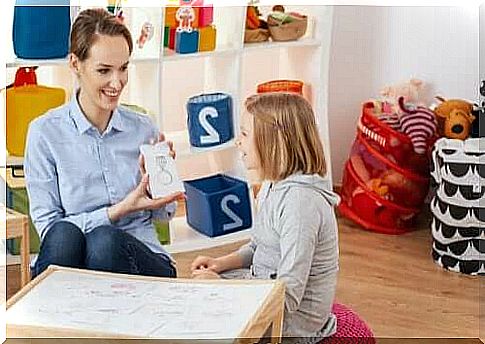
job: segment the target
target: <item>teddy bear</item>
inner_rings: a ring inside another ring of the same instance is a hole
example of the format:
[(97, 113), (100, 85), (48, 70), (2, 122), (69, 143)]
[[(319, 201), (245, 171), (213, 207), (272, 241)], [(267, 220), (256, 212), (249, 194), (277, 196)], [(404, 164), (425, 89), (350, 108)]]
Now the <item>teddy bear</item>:
[(473, 110), (473, 103), (460, 99), (446, 99), (440, 96), (435, 96), (441, 103), (437, 105), (434, 111), (438, 122), (438, 131), (440, 135), (448, 138), (464, 140), (468, 138), (472, 128), (472, 124), (476, 117), (472, 114)]

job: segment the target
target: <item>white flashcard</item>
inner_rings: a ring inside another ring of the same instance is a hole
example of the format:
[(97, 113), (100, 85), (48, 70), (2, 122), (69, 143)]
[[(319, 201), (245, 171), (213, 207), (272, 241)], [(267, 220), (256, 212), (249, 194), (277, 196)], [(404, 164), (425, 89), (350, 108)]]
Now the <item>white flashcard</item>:
[(166, 142), (160, 142), (153, 145), (145, 144), (140, 147), (140, 150), (144, 157), (145, 164), (145, 168), (149, 176), (149, 184), (152, 197), (157, 198), (164, 197), (176, 192), (185, 192), (185, 190), (182, 182), (178, 176), (174, 159), (169, 155), (170, 149)]

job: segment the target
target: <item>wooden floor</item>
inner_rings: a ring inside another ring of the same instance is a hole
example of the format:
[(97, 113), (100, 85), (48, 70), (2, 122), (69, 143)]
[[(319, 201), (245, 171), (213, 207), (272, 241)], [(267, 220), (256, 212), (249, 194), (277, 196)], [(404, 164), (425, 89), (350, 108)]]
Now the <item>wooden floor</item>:
[[(481, 283), (482, 304), (485, 305), (485, 290), (483, 278), (478, 278), (446, 271), (435, 265), (430, 256), (431, 238), (427, 219), (423, 220), (419, 230), (409, 234), (397, 236), (384, 235), (363, 231), (347, 220), (339, 218), (340, 246), (340, 269), (337, 296), (337, 302), (346, 304), (359, 313), (368, 323), (377, 337), (385, 338), (422, 337), (458, 337), (479, 338), (480, 295), (479, 288)], [(190, 263), (199, 254), (218, 255), (230, 252), (240, 245), (236, 244), (208, 250), (175, 255), (179, 277), (188, 277)], [(7, 297), (13, 295), (19, 287), (19, 266), (10, 266), (7, 270)], [(450, 343), (455, 341), (441, 341), (428, 343)], [(482, 306), (482, 314), (485, 310), (485, 306)], [(389, 339), (381, 342), (390, 343)]]

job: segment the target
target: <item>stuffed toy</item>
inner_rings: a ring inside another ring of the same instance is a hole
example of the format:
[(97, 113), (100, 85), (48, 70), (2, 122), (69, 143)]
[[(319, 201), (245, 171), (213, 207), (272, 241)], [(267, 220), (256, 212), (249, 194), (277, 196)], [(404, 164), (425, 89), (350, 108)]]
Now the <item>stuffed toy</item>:
[(438, 96), (435, 98), (442, 102), (434, 109), (438, 123), (438, 131), (440, 135), (448, 138), (464, 140), (468, 138), (471, 130), (471, 126), (475, 118), (476, 117), (472, 114), (473, 108), (473, 103), (460, 99), (451, 99), (447, 100), (442, 97)]
[(402, 82), (395, 85), (385, 86), (380, 92), (381, 99), (377, 101), (374, 101), (374, 114), (383, 122), (395, 130), (401, 131), (399, 119), (401, 111), (399, 107), (399, 98), (403, 96), (404, 102), (407, 106), (420, 106), (427, 107), (429, 102), (427, 94), (429, 93), (429, 87), (422, 80), (413, 78), (406, 82)]
[(402, 82), (395, 85), (385, 86), (380, 92), (381, 97), (383, 98), (383, 102), (391, 105), (394, 111), (394, 112), (398, 112), (398, 101), (400, 97), (404, 97), (404, 103), (406, 104), (410, 103), (416, 106), (423, 106), (425, 107), (429, 105), (428, 86), (424, 81), (415, 78), (411, 78), (408, 82)]
[(424, 154), (427, 152), (430, 140), (432, 138), (436, 135), (437, 127), (435, 113), (424, 106), (408, 107), (405, 103), (405, 99), (401, 96), (398, 101), (400, 113), (401, 113), (399, 117), (400, 130), (409, 137), (413, 145), (415, 153), (420, 154)]
[[(385, 199), (388, 199), (388, 195), (389, 189), (387, 186), (382, 184), (382, 180), (379, 178), (372, 178), (364, 162), (360, 156), (355, 154), (350, 157), (351, 164), (354, 170), (361, 181), (365, 184), (367, 188), (380, 196)], [(352, 196), (365, 191), (359, 185), (354, 191)]]

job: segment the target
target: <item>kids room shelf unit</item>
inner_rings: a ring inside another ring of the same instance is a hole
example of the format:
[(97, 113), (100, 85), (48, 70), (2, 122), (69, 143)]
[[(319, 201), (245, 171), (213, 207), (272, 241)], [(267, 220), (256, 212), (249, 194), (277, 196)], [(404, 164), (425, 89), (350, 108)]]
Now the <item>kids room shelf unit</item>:
[[(172, 140), (177, 151), (177, 169), (182, 179), (189, 180), (220, 173), (247, 180), (251, 185), (259, 182), (250, 171), (246, 171), (233, 141), (222, 146), (206, 150), (195, 150), (190, 147), (188, 138), (186, 104), (189, 97), (204, 93), (223, 92), (231, 95), (234, 106), (234, 133), (236, 138), (239, 132), (239, 121), (245, 98), (255, 93), (258, 84), (275, 79), (296, 79), (304, 82), (303, 94), (312, 104), (323, 142), (327, 165), (331, 166), (327, 111), (329, 50), (330, 50), (333, 6), (284, 6), (287, 12), (295, 11), (309, 16), (307, 33), (298, 41), (284, 42), (243, 43), (245, 25), (246, 7), (242, 2), (240, 6), (221, 6), (214, 2), (214, 24), (217, 30), (215, 51), (187, 54), (178, 54), (163, 47), (163, 28), (164, 8), (147, 7), (143, 8), (125, 6), (126, 23), (129, 27), (135, 43), (142, 25), (147, 21), (153, 24), (155, 28), (153, 37), (140, 50), (136, 43), (129, 68), (129, 81), (123, 94), (122, 103), (137, 105), (146, 109), (154, 121), (165, 134), (168, 140)], [(166, 246), (169, 251), (176, 252), (207, 248), (249, 238), (250, 229), (216, 238), (208, 238), (188, 227), (184, 218), (176, 218), (171, 225), (171, 245)], [(12, 82), (17, 66), (40, 66), (36, 71), (39, 84), (63, 87), (68, 95), (72, 94), (75, 84), (65, 59), (28, 61), (12, 57), (7, 62), (7, 82)], [(272, 6), (258, 6), (264, 17), (270, 12)], [(7, 157), (7, 163), (12, 160), (17, 164), (23, 159), (16, 157)], [(329, 167), (328, 181), (331, 186), (332, 180)]]

